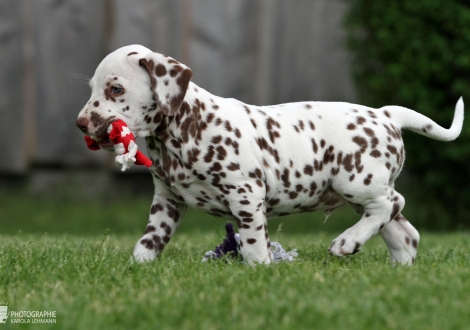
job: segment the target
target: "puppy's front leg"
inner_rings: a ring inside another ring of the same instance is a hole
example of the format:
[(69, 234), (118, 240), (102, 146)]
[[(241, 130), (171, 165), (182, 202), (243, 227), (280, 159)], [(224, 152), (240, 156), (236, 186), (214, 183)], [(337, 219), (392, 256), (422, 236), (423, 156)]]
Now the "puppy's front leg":
[(155, 193), (150, 211), (149, 220), (143, 236), (136, 244), (133, 255), (136, 261), (142, 262), (154, 260), (156, 256), (160, 254), (175, 232), (180, 223), (183, 216), (187, 209), (186, 205), (177, 203), (174, 199), (170, 197), (159, 189), (156, 184)]
[(241, 241), (240, 242), (240, 248), (244, 261), (251, 266), (257, 263), (264, 264), (268, 264), (272, 262), (273, 258), (268, 233), (265, 207), (265, 203), (263, 199), (244, 199), (242, 200), (232, 202), (230, 207), (233, 214), (236, 218)]

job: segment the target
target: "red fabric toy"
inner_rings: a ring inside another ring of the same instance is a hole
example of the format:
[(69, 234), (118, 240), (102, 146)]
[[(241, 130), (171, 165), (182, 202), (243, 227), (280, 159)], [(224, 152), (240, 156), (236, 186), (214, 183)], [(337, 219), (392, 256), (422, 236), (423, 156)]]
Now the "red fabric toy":
[[(117, 155), (114, 160), (122, 166), (121, 170), (124, 171), (129, 168), (132, 164), (140, 165), (144, 165), (148, 167), (152, 166), (152, 161), (146, 157), (143, 153), (138, 150), (134, 135), (128, 128), (126, 123), (121, 120), (117, 120), (112, 123), (108, 129), (109, 137), (110, 141), (114, 143), (114, 150)], [(88, 136), (85, 136), (85, 140), (88, 148), (92, 150), (100, 150), (99, 142)]]

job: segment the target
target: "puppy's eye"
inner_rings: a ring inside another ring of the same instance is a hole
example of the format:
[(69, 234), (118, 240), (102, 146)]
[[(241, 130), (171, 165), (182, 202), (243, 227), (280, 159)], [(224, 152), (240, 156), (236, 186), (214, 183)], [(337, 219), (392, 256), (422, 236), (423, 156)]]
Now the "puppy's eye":
[(123, 88), (118, 86), (113, 86), (111, 90), (111, 92), (115, 94), (119, 94), (123, 92)]

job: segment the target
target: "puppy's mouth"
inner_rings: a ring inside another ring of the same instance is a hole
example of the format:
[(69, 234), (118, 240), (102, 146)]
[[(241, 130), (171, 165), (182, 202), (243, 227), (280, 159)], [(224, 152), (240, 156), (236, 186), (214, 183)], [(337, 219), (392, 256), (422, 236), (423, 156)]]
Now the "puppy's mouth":
[(108, 151), (112, 151), (114, 150), (114, 146), (113, 142), (109, 139), (109, 136), (104, 136), (100, 138), (99, 137), (98, 143), (101, 149), (110, 150)]
[(114, 146), (113, 142), (109, 139), (109, 135), (108, 131), (110, 126), (112, 122), (116, 120), (115, 116), (114, 116), (107, 118), (99, 127), (95, 134), (96, 138), (95, 139), (98, 143), (101, 149), (112, 151), (114, 150)]

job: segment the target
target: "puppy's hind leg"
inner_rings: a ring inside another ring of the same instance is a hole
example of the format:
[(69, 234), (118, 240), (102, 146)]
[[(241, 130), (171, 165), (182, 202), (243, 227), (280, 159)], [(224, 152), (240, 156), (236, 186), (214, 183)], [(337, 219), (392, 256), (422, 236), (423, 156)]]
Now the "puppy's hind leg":
[(404, 216), (400, 213), (379, 232), (386, 243), (390, 253), (391, 258), (391, 262), (397, 262), (406, 265), (412, 265), (414, 262), (416, 257), (420, 236), (418, 232)]
[(328, 251), (331, 254), (339, 257), (357, 253), (368, 239), (375, 235), (381, 230), (393, 219), (400, 213), (404, 206), (404, 198), (392, 188), (385, 190), (385, 194), (368, 200), (368, 202), (362, 205), (364, 212), (360, 220), (353, 226), (348, 229), (333, 241)]

